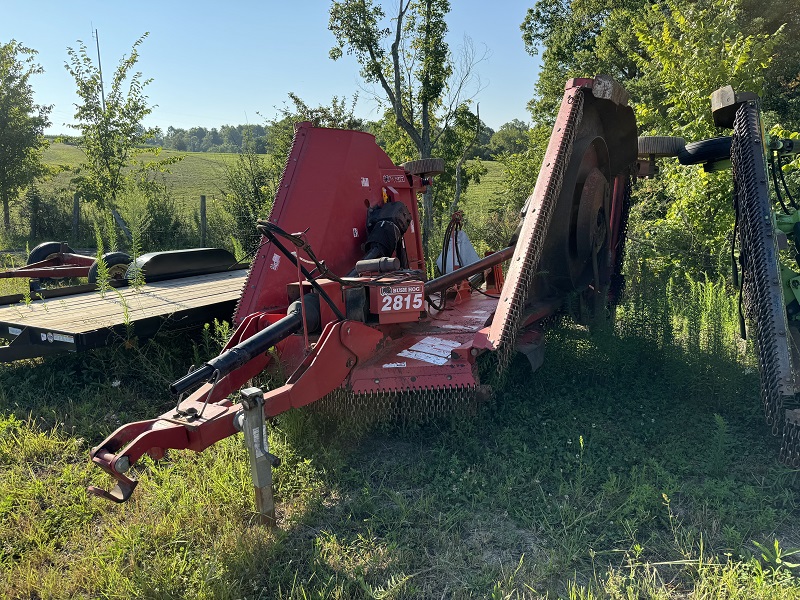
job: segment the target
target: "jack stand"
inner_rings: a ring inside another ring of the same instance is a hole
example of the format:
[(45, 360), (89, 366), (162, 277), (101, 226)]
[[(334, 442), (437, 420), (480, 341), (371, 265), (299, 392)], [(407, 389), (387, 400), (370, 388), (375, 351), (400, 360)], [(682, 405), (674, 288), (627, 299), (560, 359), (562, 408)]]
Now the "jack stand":
[(280, 460), (269, 452), (267, 435), (263, 409), (263, 393), (261, 389), (254, 387), (240, 390), (242, 411), (237, 414), (235, 420), (236, 427), (244, 433), (247, 448), (250, 461), (251, 473), (254, 487), (256, 508), (261, 523), (270, 526), (275, 526), (276, 522), (274, 497), (273, 492), (272, 467), (280, 465)]

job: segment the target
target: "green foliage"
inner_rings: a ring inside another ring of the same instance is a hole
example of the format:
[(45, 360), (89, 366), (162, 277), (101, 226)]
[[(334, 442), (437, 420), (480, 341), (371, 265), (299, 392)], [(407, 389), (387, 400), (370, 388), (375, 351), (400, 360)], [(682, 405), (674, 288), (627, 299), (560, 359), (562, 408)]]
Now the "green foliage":
[(762, 93), (765, 74), (782, 39), (781, 31), (771, 34), (750, 34), (741, 30), (737, 18), (737, 4), (732, 0), (709, 0), (689, 5), (679, 0), (665, 0), (634, 20), (633, 25), (643, 53), (635, 59), (642, 75), (633, 88), (638, 96), (635, 105), (638, 126), (642, 132), (680, 136), (692, 141), (716, 135), (712, 121), (709, 98), (712, 92), (725, 85), (732, 85), (735, 90)]
[(419, 157), (418, 150), (414, 145), (411, 139), (397, 124), (393, 111), (386, 109), (381, 119), (368, 123), (367, 130), (376, 137), (376, 141), (381, 148), (383, 148), (396, 164), (414, 160)]
[[(75, 118), (79, 123), (71, 126), (80, 131), (80, 145), (85, 155), (85, 160), (76, 171), (75, 182), (84, 200), (96, 203), (101, 207), (116, 208), (118, 195), (124, 187), (126, 177), (131, 176), (127, 169), (136, 157), (149, 152), (158, 155), (159, 149), (148, 148), (144, 145), (157, 134), (157, 129), (143, 127), (143, 121), (152, 111), (144, 92), (151, 79), (143, 79), (142, 72), (133, 72), (139, 57), (138, 51), (148, 34), (146, 33), (134, 43), (129, 56), (123, 56), (115, 70), (107, 94), (99, 65), (95, 65), (84, 43), (80, 41), (78, 49), (68, 48), (69, 60), (65, 67), (77, 84), (77, 92), (81, 102), (76, 109)], [(165, 165), (158, 161), (138, 164), (135, 175), (141, 176), (149, 171), (161, 169)]]
[[(535, 125), (552, 123), (565, 80), (572, 76), (585, 77), (604, 72), (618, 78), (631, 95), (640, 135), (668, 135), (684, 137), (688, 143), (719, 135), (712, 122), (709, 99), (712, 92), (724, 85), (761, 94), (777, 90), (776, 82), (769, 80), (778, 64), (783, 74), (798, 72), (787, 65), (800, 65), (797, 51), (778, 52), (786, 46), (786, 33), (798, 27), (796, 11), (777, 11), (782, 0), (767, 0), (767, 4), (733, 0), (704, 0), (697, 2), (662, 0), (654, 4), (633, 0), (623, 2), (539, 0), (529, 12), (522, 26), (523, 38), (530, 53), (542, 52), (543, 66), (536, 85), (537, 97), (530, 103)], [(733, 224), (729, 173), (705, 173), (698, 167), (683, 167), (664, 159), (655, 184), (643, 183), (636, 191), (630, 233), (637, 242), (650, 248), (639, 255), (653, 261), (655, 270), (672, 269), (691, 273), (701, 280), (704, 273), (717, 276)], [(780, 110), (767, 116), (773, 121), (793, 123), (796, 118), (785, 110), (791, 94), (785, 93), (791, 85), (783, 79), (780, 103), (766, 99), (765, 105)]]
[(260, 237), (256, 229), (256, 220), (268, 218), (274, 197), (278, 187), (282, 170), (277, 160), (257, 154), (252, 140), (245, 140), (242, 152), (237, 156), (237, 160), (225, 168), (225, 180), (228, 191), (224, 200), (225, 207), (232, 216), (235, 224), (234, 235), (243, 245), (248, 252), (254, 250)]
[(715, 427), (711, 439), (708, 458), (709, 464), (709, 472), (716, 476), (720, 477), (724, 475), (730, 463), (730, 456), (729, 452), (731, 443), (729, 435), (729, 430), (726, 420), (720, 415), (715, 413), (714, 418)]
[(764, 77), (764, 89), (762, 98), (764, 109), (776, 115), (776, 121), (781, 122), (788, 128), (800, 130), (800, 96), (797, 92), (800, 84), (800, 46), (792, 41), (800, 38), (800, 14), (793, 0), (740, 0), (737, 18), (742, 30), (752, 34), (772, 34), (782, 27), (783, 43), (772, 59)]
[[(30, 226), (26, 229), (13, 227), (8, 233), (7, 244), (22, 246), (27, 241), (64, 240), (69, 239), (72, 217), (72, 197), (66, 194), (55, 195), (47, 190), (48, 186), (34, 184), (30, 185), (25, 193), (24, 200), (19, 207), (16, 216), (17, 223), (26, 223)], [(15, 217), (12, 211), (12, 223)]]
[[(143, 239), (150, 223), (150, 216), (148, 212), (148, 204), (141, 190), (133, 186), (129, 186), (121, 191), (120, 200), (123, 207), (123, 215), (130, 230), (130, 254), (133, 265), (137, 260), (144, 252)], [(138, 289), (146, 283), (142, 269), (132, 269), (133, 277), (128, 275), (130, 285)]]
[(109, 278), (109, 273), (108, 266), (102, 255), (105, 254), (103, 238), (99, 225), (95, 224), (95, 232), (97, 252), (96, 251), (97, 271), (97, 284), (101, 297), (110, 289)]
[[(640, 131), (652, 134), (681, 136), (691, 142), (717, 135), (712, 121), (709, 100), (711, 93), (724, 85), (732, 85), (736, 90), (761, 92), (765, 73), (781, 40), (780, 34), (748, 35), (738, 27), (736, 4), (730, 0), (712, 0), (687, 6), (677, 0), (668, 0), (634, 19), (634, 28), (643, 53), (635, 58), (641, 74), (630, 86), (638, 98), (634, 104)], [(672, 161), (662, 161), (656, 184), (662, 189), (655, 195), (647, 189), (635, 195), (643, 204), (634, 213), (631, 228), (633, 237), (652, 245), (651, 259), (662, 268), (692, 273), (695, 278), (701, 278), (703, 273), (717, 274), (729, 247), (734, 215), (731, 209), (731, 178), (729, 172), (706, 173), (699, 166), (683, 167)], [(663, 210), (645, 216), (645, 211), (652, 211), (654, 201), (663, 203)]]
[(771, 548), (754, 540), (753, 543), (761, 553), (761, 557), (764, 563), (770, 568), (775, 571), (783, 569), (795, 569), (800, 567), (800, 563), (790, 562), (785, 559), (791, 556), (800, 555), (800, 549), (792, 549), (786, 550), (780, 547), (778, 539), (775, 539)]
[(502, 196), (502, 204), (518, 211), (523, 207), (527, 199), (533, 191), (552, 128), (540, 123), (527, 131), (527, 146), (520, 152), (501, 156), (498, 161), (503, 165), (504, 173)]
[(515, 118), (514, 120), (501, 126), (499, 130), (492, 135), (489, 146), (494, 156), (509, 154), (516, 154), (525, 151), (528, 146), (528, 138), (527, 133), (529, 128), (527, 124)]
[(108, 242), (109, 251), (114, 252), (119, 250), (119, 241), (117, 227), (113, 215), (110, 210), (104, 212), (105, 217), (103, 221), (103, 231), (105, 235), (105, 238)]
[(648, 4), (641, 0), (610, 1), (606, 0), (583, 0), (579, 2), (569, 2), (565, 0), (539, 0), (527, 12), (521, 28), (527, 51), (533, 55), (542, 53), (542, 67), (535, 86), (537, 96), (528, 104), (535, 124), (542, 123), (552, 124), (563, 92), (565, 81), (571, 77), (585, 77), (604, 73), (626, 82), (639, 76), (635, 58), (639, 52), (638, 43), (630, 26), (632, 18)]
[[(453, 60), (446, 40), (447, 26), (446, 17), (450, 10), (449, 0), (404, 0), (397, 5), (396, 14), (390, 27), (382, 7), (371, 0), (334, 0), (331, 5), (329, 27), (337, 40), (329, 55), (335, 61), (346, 53), (354, 55), (361, 68), (361, 76), (367, 82), (379, 86), (386, 98), (396, 125), (407, 135), (417, 152), (416, 158), (428, 158), (438, 154), (449, 165), (456, 166), (464, 153), (474, 142), (478, 124), (463, 126), (469, 119), (469, 89), (472, 82), (472, 69), (478, 60), (468, 43), (461, 61)], [(449, 205), (451, 201), (435, 203), (432, 190), (423, 195), (422, 206), (423, 245), (429, 255), (435, 220), (441, 217), (441, 207)], [(448, 133), (456, 135), (440, 141)], [(451, 189), (456, 196), (459, 192), (456, 186)], [(446, 151), (458, 148), (453, 154)], [(399, 158), (390, 154), (397, 163)]]
[(223, 125), (219, 128), (192, 127), (188, 129), (178, 128), (170, 126), (163, 136), (156, 134), (154, 142), (166, 149), (172, 149), (181, 152), (201, 152), (240, 153), (243, 148), (242, 144), (246, 131), (251, 136), (257, 152), (262, 154), (267, 152), (267, 134), (266, 129), (262, 124), (248, 125), (238, 124), (240, 125)]
[(43, 73), (43, 69), (35, 62), (36, 51), (26, 47), (14, 39), (7, 43), (0, 43), (0, 200), (3, 206), (3, 225), (7, 231), (10, 227), (10, 204), (18, 198), (20, 190), (31, 184), (47, 171), (42, 161), (42, 153), (48, 144), (43, 136), (44, 129), (50, 124), (48, 116), (52, 107), (35, 104), (30, 80), (32, 76)]

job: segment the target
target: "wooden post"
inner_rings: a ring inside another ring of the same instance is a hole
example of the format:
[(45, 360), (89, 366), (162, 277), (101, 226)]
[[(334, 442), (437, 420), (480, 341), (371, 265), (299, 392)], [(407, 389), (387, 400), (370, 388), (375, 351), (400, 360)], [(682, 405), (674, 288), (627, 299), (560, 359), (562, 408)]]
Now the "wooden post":
[(73, 212), (72, 235), (72, 242), (77, 243), (79, 236), (80, 210), (80, 195), (76, 192), (73, 198)]
[(32, 193), (28, 196), (30, 200), (29, 211), (30, 209), (30, 239), (35, 240), (38, 236), (38, 226), (40, 215), (40, 197), (38, 191), (34, 189)]
[(201, 239), (200, 243), (201, 247), (206, 247), (207, 224), (206, 203), (206, 196), (201, 194), (200, 199), (200, 235)]
[(130, 242), (132, 240), (132, 236), (131, 232), (123, 218), (120, 214), (116, 209), (112, 209), (111, 212), (114, 219), (119, 227), (120, 227), (127, 238)]

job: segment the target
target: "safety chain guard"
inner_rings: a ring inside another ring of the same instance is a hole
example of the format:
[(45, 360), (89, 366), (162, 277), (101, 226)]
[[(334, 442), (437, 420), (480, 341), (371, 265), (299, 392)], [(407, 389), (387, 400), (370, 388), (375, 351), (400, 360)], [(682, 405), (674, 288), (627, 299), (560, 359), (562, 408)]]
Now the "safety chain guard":
[(388, 422), (401, 423), (423, 423), (435, 418), (448, 415), (473, 414), (477, 411), (480, 395), (479, 388), (475, 386), (464, 386), (460, 387), (444, 387), (431, 389), (400, 391), (373, 391), (363, 394), (356, 394), (344, 388), (337, 389), (308, 407), (313, 412), (334, 416), (339, 424), (344, 423), (349, 427), (366, 429), (375, 424)]
[(794, 401), (794, 383), (789, 333), (780, 275), (778, 251), (771, 209), (758, 103), (754, 99), (741, 104), (736, 112), (731, 152), (734, 186), (734, 203), (739, 224), (738, 241), (743, 278), (742, 283), (745, 315), (752, 325), (759, 364), (761, 384), (761, 395), (767, 423), (772, 426), (773, 435), (782, 434), (781, 461), (794, 466), (800, 465), (800, 411), (786, 410)]
[(490, 336), (497, 349), (498, 373), (501, 377), (506, 373), (515, 351), (514, 346), (541, 257), (544, 243), (555, 206), (561, 191), (564, 175), (572, 153), (572, 147), (576, 132), (582, 118), (585, 91), (580, 86), (566, 91), (545, 156), (534, 191), (527, 203), (525, 220), (530, 220), (530, 225), (524, 224), (506, 278), (507, 286), (511, 283), (511, 289), (503, 289), (495, 319), (502, 323), (502, 329), (498, 333), (493, 326)]

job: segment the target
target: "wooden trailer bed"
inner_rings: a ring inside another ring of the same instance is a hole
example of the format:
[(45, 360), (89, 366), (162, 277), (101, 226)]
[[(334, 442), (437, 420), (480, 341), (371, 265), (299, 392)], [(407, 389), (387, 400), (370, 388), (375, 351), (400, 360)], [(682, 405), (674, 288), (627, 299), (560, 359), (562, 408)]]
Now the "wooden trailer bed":
[(33, 300), (28, 303), (21, 301), (0, 307), (0, 337), (10, 342), (7, 346), (0, 347), (0, 363), (67, 351), (81, 351), (106, 345), (125, 336), (147, 337), (163, 327), (189, 326), (211, 321), (215, 318), (230, 319), (244, 284), (246, 270), (233, 270), (148, 283), (138, 288), (127, 286), (113, 288), (102, 294), (97, 291), (80, 291), (66, 295)]

